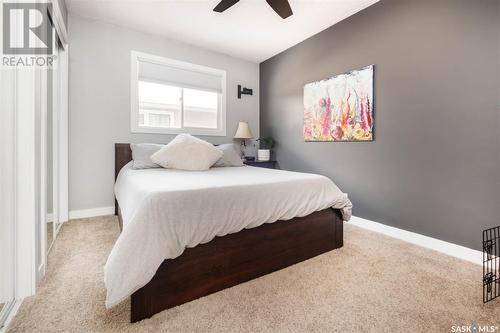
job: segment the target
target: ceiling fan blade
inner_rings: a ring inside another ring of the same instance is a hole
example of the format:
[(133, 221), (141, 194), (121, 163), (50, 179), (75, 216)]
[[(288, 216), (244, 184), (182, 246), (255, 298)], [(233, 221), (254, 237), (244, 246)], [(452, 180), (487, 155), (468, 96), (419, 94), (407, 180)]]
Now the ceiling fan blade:
[(292, 10), (288, 1), (289, 0), (266, 0), (267, 2), (276, 13), (284, 19), (285, 19), (293, 14)]
[(237, 3), (240, 0), (222, 0), (213, 10), (213, 11), (221, 13)]

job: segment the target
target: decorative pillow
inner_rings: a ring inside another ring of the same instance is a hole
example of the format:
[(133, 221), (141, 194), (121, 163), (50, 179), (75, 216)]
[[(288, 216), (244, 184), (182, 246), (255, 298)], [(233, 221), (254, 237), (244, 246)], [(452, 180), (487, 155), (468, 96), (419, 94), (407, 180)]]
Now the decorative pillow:
[(212, 165), (222, 157), (223, 153), (221, 150), (215, 147), (210, 143), (187, 134), (179, 134), (169, 143), (151, 156), (151, 160), (156, 163), (165, 168), (196, 171), (208, 170)]
[(132, 152), (132, 157), (133, 161), (132, 168), (137, 169), (160, 168), (160, 165), (156, 164), (151, 160), (151, 156), (162, 148), (165, 145), (157, 144), (146, 143), (138, 144), (134, 144), (130, 144)]
[(233, 144), (223, 144), (216, 147), (223, 152), (223, 156), (212, 166), (217, 167), (223, 167), (242, 166), (244, 165), (241, 159), (241, 154), (240, 149)]

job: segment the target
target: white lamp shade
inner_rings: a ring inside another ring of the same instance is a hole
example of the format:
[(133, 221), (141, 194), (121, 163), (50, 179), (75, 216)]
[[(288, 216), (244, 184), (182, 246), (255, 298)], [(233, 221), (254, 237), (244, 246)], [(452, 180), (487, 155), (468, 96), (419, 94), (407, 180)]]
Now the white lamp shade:
[(237, 130), (234, 136), (234, 138), (243, 139), (249, 139), (253, 138), (253, 136), (249, 126), (247, 122), (239, 122)]

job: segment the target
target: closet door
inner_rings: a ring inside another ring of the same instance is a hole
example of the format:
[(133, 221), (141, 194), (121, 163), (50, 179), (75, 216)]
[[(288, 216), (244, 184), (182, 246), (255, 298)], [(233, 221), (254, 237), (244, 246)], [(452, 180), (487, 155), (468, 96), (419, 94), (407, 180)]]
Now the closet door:
[(15, 211), (15, 152), (14, 148), (15, 138), (15, 90), (16, 70), (2, 70), (0, 78), (0, 154), (4, 159), (0, 165), (0, 193), (0, 330), (14, 302), (15, 289), (14, 280), (14, 265), (15, 259), (14, 254), (15, 235), (14, 231)]
[(65, 78), (67, 71), (67, 66), (66, 57), (67, 53), (54, 30), (54, 60), (53, 67), (50, 74), (50, 80), (49, 84), (51, 90), (50, 94), (52, 111), (51, 117), (52, 123), (52, 143), (51, 147), (52, 159), (52, 182), (51, 186), (53, 231), (54, 239), (56, 238), (62, 224), (68, 220), (68, 170), (67, 135), (68, 127), (67, 104), (67, 81)]
[(55, 130), (54, 124), (56, 120), (55, 117), (56, 113), (53, 95), (53, 87), (54, 69), (51, 68), (46, 70), (46, 76), (44, 84), (46, 88), (45, 93), (46, 118), (46, 122), (45, 126), (46, 132), (46, 159), (45, 163), (46, 167), (45, 175), (46, 179), (45, 193), (46, 197), (46, 209), (45, 214), (46, 218), (47, 252), (49, 252), (55, 239), (57, 230), (56, 226), (57, 220), (57, 210), (55, 198), (55, 180), (56, 170), (54, 169), (56, 152), (55, 147), (56, 139), (54, 134)]
[[(3, 159), (0, 168), (0, 330), (15, 301), (34, 294), (38, 283), (44, 275), (47, 264), (47, 249), (57, 231), (59, 222), (67, 221), (67, 163), (66, 159), (67, 141), (67, 85), (67, 55), (66, 50), (63, 64), (58, 63), (56, 73), (50, 68), (0, 68), (0, 155)], [(18, 24), (13, 24), (10, 33), (11, 38), (20, 41), (25, 38)], [(63, 19), (59, 16), (57, 27), (49, 32), (60, 31), (68, 41)], [(3, 36), (3, 11), (4, 7), (0, 5), (0, 36)], [(58, 196), (54, 195), (54, 182), (49, 186), (49, 175), (56, 178)], [(48, 156), (48, 149), (55, 149), (58, 158)], [(47, 230), (48, 223), (55, 218), (56, 222)], [(56, 210), (50, 209), (54, 204), (55, 197), (58, 206)], [(60, 50), (62, 43), (58, 42), (56, 50)], [(47, 240), (47, 234), (52, 234), (51, 240)], [(52, 167), (55, 163), (57, 171)], [(48, 204), (50, 196), (52, 204)], [(54, 73), (58, 78), (53, 78)]]
[(53, 34), (54, 45), (53, 64), (52, 68), (47, 70), (46, 86), (47, 112), (47, 128), (46, 126), (47, 140), (46, 150), (47, 152), (46, 194), (47, 209), (46, 213), (47, 219), (47, 250), (50, 251), (51, 245), (56, 238), (62, 224), (68, 220), (68, 164), (67, 160), (68, 156), (67, 150), (68, 146), (67, 142), (68, 134), (67, 99), (67, 53), (54, 29)]

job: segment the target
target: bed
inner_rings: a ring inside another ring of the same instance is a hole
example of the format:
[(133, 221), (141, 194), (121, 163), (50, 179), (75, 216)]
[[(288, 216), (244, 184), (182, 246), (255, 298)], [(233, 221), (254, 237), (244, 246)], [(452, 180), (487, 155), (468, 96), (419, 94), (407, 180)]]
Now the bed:
[(131, 296), (131, 322), (143, 320), (161, 311), (259, 277), (343, 246), (343, 221), (350, 218), (352, 205), (334, 183), (322, 176), (244, 166), (240, 167), (212, 168), (208, 171), (197, 172), (165, 169), (134, 170), (131, 166), (132, 155), (129, 144), (115, 144), (115, 212), (119, 218), (121, 233), (109, 257), (104, 270), (104, 278), (107, 290), (106, 306), (110, 308)]

